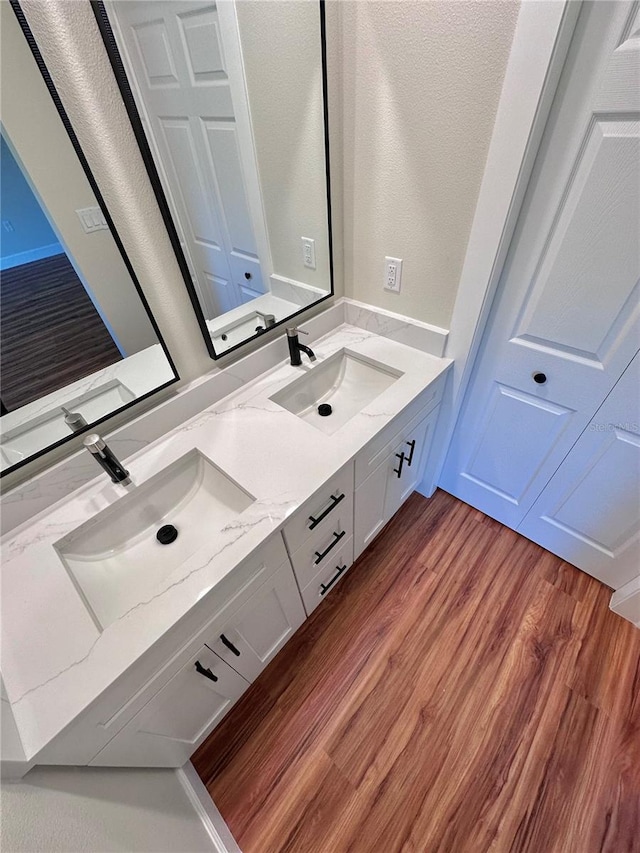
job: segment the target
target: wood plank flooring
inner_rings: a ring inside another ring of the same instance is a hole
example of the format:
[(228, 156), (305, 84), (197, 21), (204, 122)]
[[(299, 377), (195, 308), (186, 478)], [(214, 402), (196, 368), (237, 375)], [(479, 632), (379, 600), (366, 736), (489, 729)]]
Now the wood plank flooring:
[(1, 398), (8, 411), (12, 411), (66, 385), (120, 360), (121, 355), (66, 255), (62, 254), (5, 270), (0, 273), (0, 354), (2, 367)]
[(608, 610), (610, 590), (553, 555), (445, 493), (439, 492), (429, 501), (415, 493), (322, 606), (310, 618), (191, 759), (244, 853), (444, 853), (516, 853), (637, 853), (640, 849), (640, 631)]

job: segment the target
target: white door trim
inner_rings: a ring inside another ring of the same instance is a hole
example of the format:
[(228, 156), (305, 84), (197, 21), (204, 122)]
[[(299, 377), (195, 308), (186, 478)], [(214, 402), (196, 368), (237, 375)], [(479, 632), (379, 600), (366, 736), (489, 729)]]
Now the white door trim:
[(581, 0), (557, 0), (545, 3), (523, 0), (518, 18), (475, 212), (456, 298), (445, 355), (454, 359), (450, 414), (444, 421), (446, 432), (437, 443), (444, 448), (434, 482), (438, 482), (446, 453), (457, 419), (516, 224), (581, 6)]

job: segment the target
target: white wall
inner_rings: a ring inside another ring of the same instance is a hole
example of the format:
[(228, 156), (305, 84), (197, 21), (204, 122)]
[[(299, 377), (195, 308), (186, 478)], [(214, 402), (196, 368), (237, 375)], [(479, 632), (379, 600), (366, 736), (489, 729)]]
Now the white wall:
[[(519, 6), (515, 0), (446, 0), (387, 2), (348, 0), (341, 3), (342, 25), (344, 142), (345, 295), (448, 329), (486, 157)], [(404, 258), (401, 295), (382, 291), (384, 255)]]
[[(325, 153), (319, 6), (312, 0), (280, 0), (274, 3), (260, 0), (241, 0), (236, 5), (245, 74), (262, 195), (274, 274), (328, 290), (330, 286), (327, 221)], [(316, 270), (305, 268), (302, 262), (301, 236), (315, 239)]]
[(0, 847), (4, 853), (105, 853), (109, 851), (147, 853), (210, 853), (215, 849), (211, 840), (173, 770), (94, 769), (90, 768), (36, 768), (29, 773), (22, 782), (2, 784), (0, 793), (1, 817)]

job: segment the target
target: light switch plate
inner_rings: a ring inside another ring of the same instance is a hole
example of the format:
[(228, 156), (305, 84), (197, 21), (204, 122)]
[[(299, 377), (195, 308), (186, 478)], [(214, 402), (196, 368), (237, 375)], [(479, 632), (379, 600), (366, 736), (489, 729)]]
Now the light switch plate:
[(75, 210), (79, 218), (85, 233), (90, 233), (102, 230), (108, 230), (108, 226), (100, 207), (97, 206)]

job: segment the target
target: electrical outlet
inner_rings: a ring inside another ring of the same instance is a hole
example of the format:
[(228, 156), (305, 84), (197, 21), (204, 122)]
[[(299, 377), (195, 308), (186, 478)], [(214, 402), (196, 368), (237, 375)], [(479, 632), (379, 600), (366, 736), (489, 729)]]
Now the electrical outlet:
[(315, 240), (311, 238), (302, 237), (303, 263), (305, 267), (312, 269), (316, 269), (315, 248)]
[(385, 257), (385, 272), (383, 285), (384, 289), (392, 292), (399, 293), (401, 288), (402, 260), (397, 258)]

